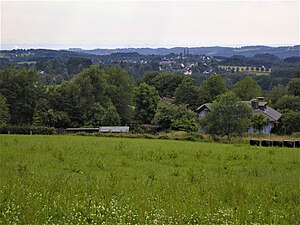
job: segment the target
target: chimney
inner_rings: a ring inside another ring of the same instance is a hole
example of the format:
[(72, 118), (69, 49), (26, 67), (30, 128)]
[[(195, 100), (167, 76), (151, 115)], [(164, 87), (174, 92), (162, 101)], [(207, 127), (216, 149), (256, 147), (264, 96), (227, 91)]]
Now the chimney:
[(264, 101), (264, 97), (256, 97), (256, 98), (259, 102), (263, 102)]
[(252, 107), (256, 110), (259, 109), (259, 100), (257, 99), (253, 99), (251, 102)]

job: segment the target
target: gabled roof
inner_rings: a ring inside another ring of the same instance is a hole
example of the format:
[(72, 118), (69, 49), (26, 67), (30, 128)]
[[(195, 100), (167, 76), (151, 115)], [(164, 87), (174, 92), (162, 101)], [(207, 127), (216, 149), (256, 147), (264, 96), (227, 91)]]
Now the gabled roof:
[(211, 110), (211, 103), (206, 103), (202, 105), (197, 108), (197, 112), (204, 110), (206, 107), (210, 112)]
[(264, 102), (258, 102), (260, 103), (259, 106), (265, 106), (265, 108), (263, 109), (254, 109), (252, 106), (251, 101), (245, 101), (251, 109), (252, 110), (252, 114), (263, 114), (267, 119), (268, 117), (269, 121), (277, 121), (281, 118), (282, 114), (281, 113), (266, 105), (268, 103)]
[[(243, 101), (251, 108), (252, 112), (250, 113), (255, 114), (261, 114), (265, 116), (265, 118), (269, 119), (269, 121), (273, 122), (277, 121), (281, 118), (282, 114), (281, 113), (266, 105), (268, 103), (266, 102), (261, 102), (260, 101), (259, 106), (264, 106), (264, 109), (254, 109), (252, 106), (251, 101)], [(209, 109), (207, 110), (211, 111), (211, 103), (206, 103), (197, 108), (197, 112), (203, 111), (205, 109)]]

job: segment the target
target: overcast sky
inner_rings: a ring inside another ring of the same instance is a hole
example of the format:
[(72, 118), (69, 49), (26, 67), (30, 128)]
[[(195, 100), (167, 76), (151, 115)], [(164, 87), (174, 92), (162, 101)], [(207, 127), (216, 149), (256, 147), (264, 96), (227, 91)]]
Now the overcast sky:
[(40, 47), (53, 48), (63, 48), (76, 47), (89, 48), (146, 47), (200, 46), (217, 46), (268, 45), (274, 46), (285, 45), (295, 45), (300, 43), (299, 19), (300, 7), (299, 1), (203, 1), (5, 1), (1, 0), (1, 49)]

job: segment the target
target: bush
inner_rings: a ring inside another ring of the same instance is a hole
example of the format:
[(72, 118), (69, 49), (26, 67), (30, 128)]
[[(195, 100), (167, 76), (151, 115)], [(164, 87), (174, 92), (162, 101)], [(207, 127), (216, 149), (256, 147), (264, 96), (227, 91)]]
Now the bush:
[(155, 136), (148, 134), (143, 134), (143, 138), (148, 139), (155, 139)]
[(158, 139), (170, 140), (171, 138), (170, 137), (166, 135), (161, 135), (163, 136), (159, 136)]
[(300, 138), (300, 132), (295, 132), (290, 136), (296, 138)]
[(14, 134), (55, 134), (55, 128), (52, 127), (38, 126), (21, 125), (6, 125), (0, 127), (0, 133), (3, 134), (9, 134), (7, 133)]

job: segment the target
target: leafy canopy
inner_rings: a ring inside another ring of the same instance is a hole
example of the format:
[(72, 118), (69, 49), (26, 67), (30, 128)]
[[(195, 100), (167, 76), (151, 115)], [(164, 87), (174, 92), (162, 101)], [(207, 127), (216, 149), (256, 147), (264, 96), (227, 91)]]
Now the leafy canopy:
[(218, 75), (212, 75), (208, 77), (208, 79), (204, 81), (202, 87), (201, 85), (200, 93), (202, 97), (202, 102), (200, 103), (207, 103), (211, 102), (216, 99), (217, 96), (226, 92), (227, 91), (226, 84), (222, 78)]
[(265, 118), (262, 114), (258, 113), (260, 114), (255, 114), (250, 117), (251, 122), (251, 126), (253, 127), (254, 132), (259, 132), (260, 134), (269, 123), (269, 120)]
[(138, 123), (143, 124), (150, 124), (153, 118), (156, 111), (157, 106), (159, 99), (160, 99), (157, 91), (154, 87), (149, 85), (144, 82), (142, 82), (141, 84), (134, 89), (134, 93), (135, 113), (135, 118)]
[(234, 85), (233, 92), (242, 100), (247, 101), (252, 99), (261, 95), (261, 89), (257, 82), (250, 76), (247, 76), (242, 80), (238, 82)]
[(203, 127), (208, 134), (217, 135), (227, 135), (228, 139), (233, 135), (239, 135), (246, 131), (250, 123), (249, 119), (251, 111), (249, 107), (243, 102), (232, 92), (228, 92), (218, 97), (218, 99), (211, 104), (211, 112), (206, 113), (204, 117), (200, 120)]
[(197, 131), (199, 127), (199, 122), (198, 122), (196, 113), (187, 108), (186, 105), (177, 105), (166, 103), (160, 103), (158, 106), (156, 113), (154, 117), (153, 122), (154, 124), (159, 126), (161, 130), (178, 130), (191, 132), (189, 131)]

